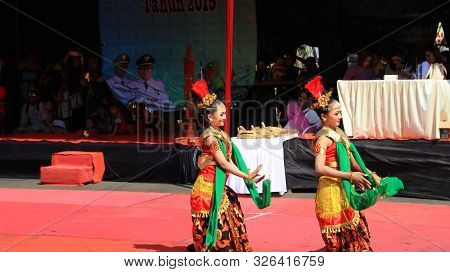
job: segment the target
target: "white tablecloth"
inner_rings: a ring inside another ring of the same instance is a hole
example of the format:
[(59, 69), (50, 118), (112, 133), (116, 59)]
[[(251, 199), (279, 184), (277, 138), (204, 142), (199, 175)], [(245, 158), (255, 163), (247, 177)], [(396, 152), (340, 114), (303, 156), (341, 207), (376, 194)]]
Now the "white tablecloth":
[[(271, 192), (277, 192), (283, 195), (287, 190), (284, 160), (283, 142), (298, 136), (298, 134), (296, 133), (281, 137), (266, 139), (244, 139), (232, 138), (232, 142), (238, 147), (247, 166), (252, 172), (258, 165), (263, 164), (260, 174), (265, 174), (266, 178), (270, 178), (271, 182)], [(238, 194), (249, 194), (243, 179), (230, 174), (227, 184), (230, 187)], [(257, 184), (258, 192), (262, 193), (262, 181)]]
[(440, 115), (442, 111), (450, 113), (450, 81), (442, 80), (396, 80), (392, 81), (376, 80), (369, 81), (338, 81), (338, 93), (342, 108), (343, 122), (346, 134), (357, 138), (380, 139), (440, 139), (439, 127)]

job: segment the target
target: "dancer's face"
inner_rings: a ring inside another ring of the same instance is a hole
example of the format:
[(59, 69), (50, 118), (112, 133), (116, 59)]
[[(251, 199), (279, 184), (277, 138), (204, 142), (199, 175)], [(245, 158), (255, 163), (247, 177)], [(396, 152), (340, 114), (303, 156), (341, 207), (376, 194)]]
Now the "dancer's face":
[(208, 114), (208, 119), (211, 126), (216, 127), (223, 127), (225, 123), (226, 117), (226, 108), (224, 104), (222, 102), (213, 113)]
[(326, 114), (322, 114), (321, 116), (323, 124), (328, 127), (334, 129), (339, 126), (342, 118), (341, 106), (339, 102), (337, 101), (336, 101), (330, 105), (330, 111)]

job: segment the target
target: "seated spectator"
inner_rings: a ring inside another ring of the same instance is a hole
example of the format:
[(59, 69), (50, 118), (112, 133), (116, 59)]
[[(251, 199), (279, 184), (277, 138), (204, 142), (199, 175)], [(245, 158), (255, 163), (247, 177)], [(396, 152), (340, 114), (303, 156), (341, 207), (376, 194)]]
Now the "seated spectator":
[(297, 101), (292, 101), (288, 103), (286, 112), (287, 114), (288, 122), (285, 127), (287, 129), (295, 129), (299, 131), (299, 134), (310, 133), (314, 133), (322, 128), (322, 123), (316, 112), (311, 108), (312, 100), (310, 95), (308, 92), (302, 91), (299, 95)]
[(74, 131), (81, 129), (84, 125), (86, 116), (84, 95), (86, 86), (85, 85), (85, 80), (83, 80), (84, 64), (84, 59), (83, 55), (80, 51), (76, 50), (69, 50), (66, 55), (64, 62), (64, 73), (66, 77), (69, 95), (69, 101), (71, 116), (70, 129)]
[(92, 118), (88, 118), (86, 121), (86, 125), (85, 130), (88, 136), (93, 136), (98, 134), (101, 132), (95, 127), (95, 123), (93, 119)]
[(42, 103), (40, 103), (37, 94), (36, 90), (33, 89), (28, 92), (27, 98), (27, 102), (23, 106), (21, 112), (21, 118), (19, 127), (17, 128), (17, 132), (35, 132), (40, 131), (40, 117), (39, 115), (40, 111), (43, 107)]
[(430, 68), (430, 64), (425, 60), (417, 65), (415, 73), (414, 78), (419, 79), (426, 79), (426, 77)]
[(295, 66), (296, 57), (292, 54), (288, 54), (286, 57), (285, 64), (286, 62), (286, 73), (285, 80), (289, 81), (293, 81), (298, 79), (299, 75), (299, 68)]
[(374, 70), (373, 72), (372, 64), (373, 58), (371, 54), (364, 52), (358, 56), (358, 61), (357, 65), (351, 65), (346, 72), (343, 78), (343, 80), (370, 80), (374, 79)]
[(161, 81), (153, 78), (153, 71), (155, 60), (151, 55), (144, 54), (135, 62), (138, 67), (138, 74), (140, 79), (132, 82), (130, 87), (136, 91), (137, 96), (132, 102), (141, 103), (145, 103), (148, 110), (163, 110), (166, 108), (171, 108), (172, 106), (171, 102), (170, 102), (168, 93), (166, 93), (165, 88), (165, 84)]
[(399, 53), (395, 53), (391, 56), (391, 60), (389, 64), (388, 66), (387, 64), (385, 71), (385, 75), (397, 75), (399, 80), (400, 79), (410, 79), (414, 78), (410, 71), (412, 69), (411, 68), (404, 64), (403, 56)]
[(313, 102), (311, 93), (307, 91), (305, 91), (299, 95), (304, 102), (302, 103), (304, 104), (300, 104), (304, 114), (310, 125), (310, 129), (309, 127), (306, 132), (315, 133), (321, 129), (322, 127), (322, 122), (320, 118), (314, 109), (312, 109), (312, 102)]
[(270, 72), (266, 64), (263, 60), (259, 60), (257, 64), (257, 69), (255, 73), (255, 81), (267, 81), (271, 79)]
[(57, 118), (64, 121), (66, 125), (69, 124), (69, 120), (72, 115), (72, 110), (70, 106), (69, 105), (69, 93), (67, 81), (63, 81), (60, 85), (57, 96)]
[(278, 57), (275, 62), (275, 63), (272, 68), (272, 80), (275, 81), (281, 81), (285, 79), (287, 73), (286, 69), (286, 65), (285, 60), (283, 57)]
[(105, 109), (105, 107), (99, 107), (95, 113), (94, 114), (94, 121), (95, 125), (101, 134), (107, 134), (111, 133), (112, 130), (111, 125), (111, 117), (109, 113), (110, 112)]
[(318, 74), (319, 72), (319, 67), (317, 66), (316, 59), (313, 57), (309, 57), (305, 59), (301, 58), (297, 58), (305, 65), (305, 71), (302, 71), (299, 76), (299, 80), (302, 81), (308, 81)]
[(109, 87), (116, 100), (120, 102), (122, 105), (127, 106), (130, 100), (135, 97), (135, 92), (130, 88), (131, 82), (126, 76), (127, 71), (130, 60), (129, 56), (125, 53), (122, 53), (115, 58), (113, 62), (114, 66), (114, 76), (106, 80)]
[(55, 70), (55, 68), (54, 64), (48, 64), (40, 77), (37, 85), (37, 89), (41, 90), (41, 96), (42, 100), (51, 100), (49, 99), (56, 101), (57, 93), (62, 80), (63, 80), (63, 76), (60, 72), (60, 71)]
[(127, 125), (124, 118), (117, 105), (111, 105), (110, 108), (111, 117), (112, 124), (111, 122), (112, 132), (112, 136), (119, 135), (129, 134), (133, 134), (133, 130), (132, 125)]
[(40, 131), (46, 133), (54, 133), (53, 127), (52, 126), (53, 118), (52, 114), (53, 110), (53, 102), (50, 100), (44, 102), (44, 107), (39, 111), (40, 125)]
[(430, 64), (430, 67), (426, 75), (426, 79), (446, 80), (447, 76), (447, 70), (443, 64), (443, 59), (437, 47), (431, 47), (425, 51), (426, 58), (428, 63)]
[(56, 133), (68, 133), (65, 123), (63, 120), (53, 120), (52, 124), (53, 132)]
[(92, 118), (88, 118), (86, 121), (86, 123), (85, 128), (77, 132), (77, 136), (73, 139), (70, 140), (76, 140), (84, 138), (96, 136), (100, 134), (100, 131), (95, 127), (95, 123), (93, 119)]
[(375, 64), (374, 69), (375, 79), (383, 79), (385, 72), (385, 70), (388, 64), (388, 58), (386, 57), (380, 57)]
[(39, 94), (37, 91), (37, 86), (40, 74), (41, 74), (41, 57), (35, 53), (29, 52), (23, 61), (20, 62), (17, 68), (18, 76), (18, 87), (20, 95), (21, 105), (28, 100), (27, 94), (30, 89), (36, 89), (37, 95)]
[(95, 124), (94, 119), (90, 118), (89, 117), (86, 121), (86, 125), (85, 125), (84, 129), (78, 131), (76, 134), (75, 138), (71, 138), (67, 140), (77, 140), (81, 139), (95, 136), (99, 137), (100, 132), (95, 126)]
[(100, 62), (98, 58), (93, 56), (88, 59), (87, 65), (87, 69), (84, 74), (82, 79), (83, 83), (82, 85), (85, 86), (85, 91), (84, 95), (85, 99), (85, 112), (88, 116), (92, 116), (93, 112), (100, 106), (106, 106), (113, 103), (114, 99), (113, 96), (104, 79), (101, 72), (101, 66)]
[(310, 125), (306, 118), (297, 101), (290, 101), (287, 106), (286, 113), (288, 121), (284, 128), (287, 129), (293, 129), (297, 130), (300, 134), (302, 134), (304, 130), (310, 126)]

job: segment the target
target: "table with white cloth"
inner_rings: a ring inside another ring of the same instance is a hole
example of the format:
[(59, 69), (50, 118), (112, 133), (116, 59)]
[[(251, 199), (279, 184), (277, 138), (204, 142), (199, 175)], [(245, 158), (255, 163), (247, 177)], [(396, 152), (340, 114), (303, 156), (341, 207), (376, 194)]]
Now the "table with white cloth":
[(342, 109), (343, 123), (346, 134), (355, 138), (364, 139), (440, 139), (440, 134), (439, 128), (441, 112), (450, 113), (450, 81), (442, 80), (382, 80), (344, 81), (340, 80), (338, 84), (338, 94)]
[[(265, 179), (270, 178), (271, 182), (271, 192), (276, 192), (282, 195), (287, 191), (285, 172), (284, 157), (283, 142), (290, 139), (297, 137), (298, 133), (294, 133), (278, 137), (271, 138), (239, 139), (233, 136), (232, 141), (237, 147), (241, 153), (244, 160), (248, 168), (252, 171), (256, 169), (258, 165), (262, 164), (263, 166), (260, 172), (261, 175), (265, 175)], [(246, 186), (242, 178), (230, 174), (226, 184), (239, 194), (249, 194)], [(262, 182), (257, 184), (258, 192), (262, 193)]]

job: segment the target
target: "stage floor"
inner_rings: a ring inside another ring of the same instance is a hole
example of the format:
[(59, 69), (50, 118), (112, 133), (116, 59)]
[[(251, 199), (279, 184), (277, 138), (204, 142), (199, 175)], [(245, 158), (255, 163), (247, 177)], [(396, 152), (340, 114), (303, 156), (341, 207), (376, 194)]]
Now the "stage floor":
[[(47, 187), (19, 189), (15, 188), (0, 188), (0, 251), (62, 251), (66, 252), (91, 251), (186, 251), (185, 247), (191, 243), (191, 223), (188, 188), (182, 189), (184, 193), (164, 192), (139, 192), (119, 191), (118, 183), (111, 183), (109, 190), (107, 184), (102, 185), (104, 190), (96, 190), (97, 186), (61, 189), (61, 187)], [(450, 240), (448, 236), (450, 229), (450, 206), (448, 201), (423, 201), (423, 203), (408, 203), (422, 200), (393, 199), (397, 202), (382, 202), (365, 212), (372, 235), (372, 245), (375, 251), (450, 251)], [(321, 249), (323, 245), (314, 211), (314, 200), (309, 193), (305, 199), (290, 193), (282, 197), (274, 197), (269, 208), (259, 211), (248, 197), (239, 197), (244, 210), (250, 241), (256, 251), (315, 251)]]

